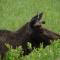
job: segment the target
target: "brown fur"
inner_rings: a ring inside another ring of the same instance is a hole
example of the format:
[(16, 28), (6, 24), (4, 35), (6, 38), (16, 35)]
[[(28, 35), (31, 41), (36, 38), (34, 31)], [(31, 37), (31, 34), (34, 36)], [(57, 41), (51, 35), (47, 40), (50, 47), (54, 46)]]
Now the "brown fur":
[[(2, 54), (1, 55), (1, 60), (3, 60), (2, 56), (3, 58), (6, 53), (7, 50), (8, 52), (8, 49), (5, 45), (5, 43), (7, 43), (11, 45), (12, 45), (13, 48), (16, 48), (18, 46), (22, 46), (23, 52), (24, 50), (24, 55), (26, 55), (30, 53), (31, 51), (32, 50), (28, 49), (27, 44), (28, 41), (29, 43), (29, 39), (32, 33), (33, 32), (35, 32), (33, 31), (37, 29), (36, 26), (42, 26), (40, 25), (44, 22), (41, 21), (42, 13), (38, 15), (37, 15), (32, 18), (30, 22), (27, 23), (21, 28), (15, 32), (10, 31), (6, 30), (0, 30), (0, 43), (3, 43), (1, 44), (0, 44), (1, 46), (0, 47), (3, 47), (1, 48), (0, 49), (1, 49), (0, 52), (4, 53)], [(38, 16), (39, 16), (39, 17), (38, 18)], [(40, 21), (42, 22), (39, 22)]]
[(53, 41), (59, 39), (60, 39), (60, 35), (45, 28), (41, 27), (39, 28), (38, 26), (38, 29), (33, 33), (32, 33), (31, 37), (30, 41), (31, 39), (32, 48), (36, 48), (40, 47), (40, 43), (43, 43), (43, 47), (47, 47), (46, 46), (51, 44), (50, 40)]

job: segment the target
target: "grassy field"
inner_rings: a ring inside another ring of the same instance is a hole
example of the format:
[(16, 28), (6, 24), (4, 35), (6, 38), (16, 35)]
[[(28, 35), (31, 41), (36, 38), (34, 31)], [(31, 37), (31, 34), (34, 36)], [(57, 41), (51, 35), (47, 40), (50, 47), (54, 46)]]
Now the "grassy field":
[(49, 46), (47, 46), (44, 50), (41, 45), (41, 48), (35, 49), (33, 51), (33, 53), (32, 51), (29, 55), (23, 56), (21, 58), (20, 53), (22, 54), (24, 52), (22, 52), (20, 48), (19, 50), (19, 47), (15, 49), (10, 48), (6, 56), (6, 60), (60, 60), (60, 41), (59, 40), (54, 42)]
[[(48, 29), (58, 33), (60, 32), (60, 0), (0, 0), (0, 29), (5, 29), (13, 31), (15, 31), (19, 28), (21, 27), (28, 21), (36, 14), (38, 13), (36, 12), (44, 12), (43, 19), (44, 21), (45, 19), (46, 23), (44, 26), (45, 28), (49, 28)], [(58, 45), (60, 45), (57, 41), (57, 43), (53, 43), (50, 47), (51, 48), (48, 47), (45, 49), (40, 48), (42, 49), (38, 49), (38, 50), (39, 51), (35, 50), (31, 53), (32, 54), (25, 57), (23, 57), (20, 59), (16, 59), (17, 60), (59, 60), (60, 54), (59, 55), (60, 51), (60, 46)], [(10, 60), (16, 60), (14, 59), (13, 59), (11, 58)], [(12, 55), (17, 56), (15, 54)], [(9, 60), (9, 59), (7, 57), (7, 60)], [(18, 53), (18, 51), (15, 52)], [(47, 53), (46, 54), (46, 55), (43, 54)], [(10, 56), (11, 55), (7, 56), (10, 57)], [(54, 44), (54, 49), (53, 47)], [(52, 50), (51, 52), (49, 51)]]

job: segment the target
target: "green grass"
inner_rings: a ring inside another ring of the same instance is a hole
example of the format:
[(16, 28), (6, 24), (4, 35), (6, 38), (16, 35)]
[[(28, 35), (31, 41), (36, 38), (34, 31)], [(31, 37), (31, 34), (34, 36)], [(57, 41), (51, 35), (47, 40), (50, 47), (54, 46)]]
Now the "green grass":
[[(47, 24), (43, 25), (44, 27), (49, 29), (50, 30), (57, 32), (57, 33), (60, 32), (60, 0), (0, 0), (0, 29), (6, 29), (10, 30), (15, 31), (19, 28), (23, 26), (26, 22), (30, 20), (32, 16), (33, 17), (36, 13), (37, 15), (37, 12), (42, 12), (40, 11), (44, 12), (43, 19), (44, 21), (45, 19), (46, 23)], [(53, 49), (53, 45), (52, 43), (51, 48), (52, 52), (47, 52), (49, 51), (49, 47), (48, 47), (45, 49), (40, 48), (42, 49), (38, 49), (38, 51), (36, 51), (34, 50), (31, 54), (31, 55), (26, 56), (28, 57), (22, 57), (22, 60), (28, 60), (26, 59), (31, 60), (59, 60), (60, 54), (59, 55), (60, 49), (59, 45), (60, 45), (59, 43), (54, 43), (58, 46), (56, 48), (54, 44), (54, 48)], [(39, 55), (41, 54), (42, 54), (40, 58)], [(45, 51), (47, 55), (43, 55), (45, 54)], [(14, 60), (12, 58), (10, 60)], [(15, 55), (12, 53), (11, 53), (11, 54)], [(8, 60), (10, 59), (6, 59)], [(55, 55), (56, 54), (58, 55)]]
[(60, 17), (60, 8), (59, 3), (60, 5), (60, 0), (25, 0), (27, 1), (23, 0), (0, 0), (0, 29), (6, 29), (13, 30), (13, 31), (17, 29), (23, 25), (25, 23), (31, 19), (31, 17), (32, 17), (36, 14), (38, 13), (36, 12), (40, 12), (43, 11), (44, 13), (43, 19), (46, 21), (45, 27), (57, 32), (59, 32), (60, 30), (59, 25), (60, 27), (60, 19), (59, 21)]
[(22, 59), (23, 60), (57, 60), (58, 59), (59, 60), (60, 56), (60, 41), (59, 43), (58, 41), (53, 43), (49, 46), (47, 46), (44, 50), (41, 46), (40, 50), (39, 48), (34, 50), (31, 54)]
[(23, 53), (19, 47), (15, 49), (10, 48), (6, 56), (6, 60), (59, 60), (60, 58), (60, 41), (58, 40), (59, 41), (54, 41), (51, 45), (46, 47), (46, 48), (43, 49), (42, 46), (39, 48), (33, 50), (33, 53), (32, 51), (29, 55), (23, 56), (21, 58), (21, 55), (19, 55)]

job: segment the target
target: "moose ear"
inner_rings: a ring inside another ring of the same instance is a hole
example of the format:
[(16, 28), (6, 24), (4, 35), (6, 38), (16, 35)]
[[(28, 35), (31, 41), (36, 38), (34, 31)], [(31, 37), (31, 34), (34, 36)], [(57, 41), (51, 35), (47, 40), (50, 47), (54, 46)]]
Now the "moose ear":
[(32, 18), (35, 19), (38, 17), (38, 14), (37, 14)]
[(39, 21), (42, 17), (43, 15), (43, 12), (39, 13), (38, 14)]
[(38, 13), (32, 18), (34, 19), (39, 18), (37, 19), (41, 19), (43, 15), (43, 12), (39, 13)]

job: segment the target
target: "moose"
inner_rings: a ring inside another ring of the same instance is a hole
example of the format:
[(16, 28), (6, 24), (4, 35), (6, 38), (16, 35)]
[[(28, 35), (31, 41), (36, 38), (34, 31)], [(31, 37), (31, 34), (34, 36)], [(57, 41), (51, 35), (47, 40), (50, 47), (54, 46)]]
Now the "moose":
[[(8, 50), (8, 49), (5, 44), (6, 43), (10, 44), (14, 49), (19, 46), (22, 46), (22, 50), (24, 51), (23, 55), (27, 55), (35, 48), (39, 48), (41, 42), (42, 44), (43, 42), (43, 47), (45, 47), (50, 44), (51, 44), (50, 41), (51, 39), (52, 41), (56, 39), (60, 39), (60, 35), (54, 32), (50, 31), (47, 29), (42, 27), (42, 24), (45, 24), (45, 21), (42, 20), (43, 13), (40, 13), (38, 14), (33, 17), (32, 17), (31, 21), (28, 22), (23, 26), (15, 32), (6, 30), (0, 30), (0, 50), (1, 60), (3, 60), (3, 58), (4, 58), (6, 53)], [(32, 50), (28, 48), (27, 43), (28, 42), (30, 42), (32, 46)]]
[(41, 24), (44, 24), (44, 21), (41, 21), (41, 20), (43, 13), (42, 13), (35, 15), (31, 20), (31, 21), (26, 23), (23, 27), (19, 29), (15, 32), (6, 30), (0, 30), (0, 50), (1, 60), (3, 60), (3, 58), (4, 58), (6, 53), (8, 50), (8, 49), (5, 44), (6, 43), (11, 45), (14, 49), (19, 46), (22, 46), (22, 51), (23, 49), (24, 53), (23, 55), (26, 55), (30, 53), (31, 51), (32, 50), (28, 49), (27, 45), (28, 44), (26, 43), (31, 41), (29, 40), (31, 35), (34, 31), (35, 30), (37, 30), (37, 27), (40, 26), (41, 28)]

